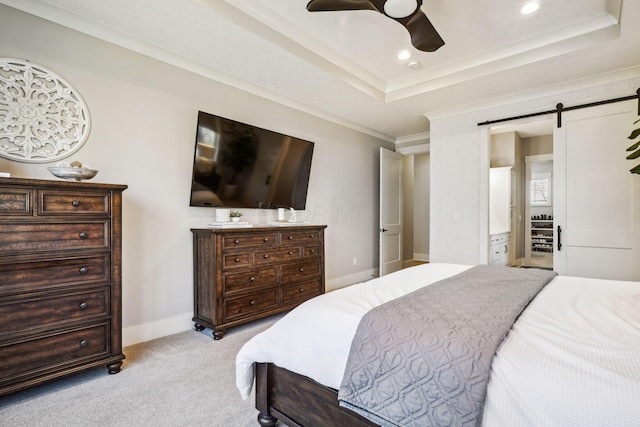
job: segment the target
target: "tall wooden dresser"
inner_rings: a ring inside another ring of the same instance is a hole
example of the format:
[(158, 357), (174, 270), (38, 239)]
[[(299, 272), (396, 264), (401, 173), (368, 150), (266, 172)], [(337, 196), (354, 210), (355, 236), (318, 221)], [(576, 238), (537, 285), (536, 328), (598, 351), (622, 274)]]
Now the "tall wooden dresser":
[(324, 225), (309, 226), (264, 227), (219, 229), (192, 229), (194, 254), (194, 316), (195, 328), (200, 331), (207, 327), (212, 328), (214, 339), (221, 339), (224, 335), (226, 328), (262, 318), (291, 309), (308, 299), (324, 293), (325, 288), (324, 267)]
[(122, 193), (128, 186), (12, 178), (0, 178), (0, 395), (5, 394), (95, 366), (105, 365), (110, 373), (119, 373), (123, 360), (121, 330), (121, 239)]

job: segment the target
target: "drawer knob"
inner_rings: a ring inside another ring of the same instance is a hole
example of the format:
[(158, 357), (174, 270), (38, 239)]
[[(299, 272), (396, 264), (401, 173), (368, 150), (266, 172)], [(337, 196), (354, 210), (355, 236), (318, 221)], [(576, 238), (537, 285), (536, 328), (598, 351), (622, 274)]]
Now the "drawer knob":
[(263, 257), (264, 259), (268, 259), (269, 258), (269, 254), (264, 254)]
[(254, 282), (255, 281), (255, 277), (250, 277), (249, 280), (250, 282)]
[(315, 235), (311, 234), (309, 237), (313, 239), (313, 238), (317, 237)]
[(309, 251), (312, 255), (315, 251), (314, 249), (310, 249)]
[(88, 345), (88, 341), (86, 340), (82, 340), (82, 342), (81, 340), (79, 344), (80, 346), (81, 347), (87, 347)]
[(85, 302), (83, 302), (79, 304), (80, 309), (84, 310), (88, 308), (88, 304)]
[(84, 266), (79, 269), (79, 273), (84, 274), (86, 274), (88, 272), (88, 268), (85, 266)]
[(233, 261), (237, 262), (235, 263), (240, 262), (240, 258), (235, 258), (235, 260)]
[(268, 242), (270, 240), (266, 237), (264, 238), (263, 239), (264, 242)]
[(304, 272), (304, 268), (300, 268), (299, 270), (300, 272)]
[(234, 244), (239, 244), (239, 240), (237, 238), (235, 241), (234, 239)]
[(288, 253), (289, 255), (293, 255), (293, 251), (289, 251)]
[(79, 236), (82, 239), (86, 239), (88, 236), (89, 235), (85, 232), (81, 232), (80, 231)]
[(291, 236), (288, 236), (289, 241), (290, 240), (293, 240), (293, 236), (289, 235)]
[(256, 301), (255, 300), (251, 300), (250, 302), (250, 306), (251, 304), (252, 306), (256, 304)]
[(80, 203), (78, 200), (74, 200), (71, 202), (72, 206), (77, 207), (81, 204)]
[(300, 293), (304, 292), (304, 288), (299, 288), (299, 292), (302, 292)]

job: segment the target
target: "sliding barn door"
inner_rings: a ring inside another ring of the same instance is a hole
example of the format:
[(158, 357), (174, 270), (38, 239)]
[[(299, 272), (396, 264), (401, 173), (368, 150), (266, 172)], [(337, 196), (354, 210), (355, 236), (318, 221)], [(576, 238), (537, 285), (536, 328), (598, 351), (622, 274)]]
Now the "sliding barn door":
[(380, 198), (379, 257), (379, 275), (382, 276), (401, 269), (402, 265), (402, 222), (403, 214), (402, 203), (403, 199), (402, 178), (402, 155), (380, 147)]
[(555, 233), (554, 268), (560, 274), (575, 276), (625, 280), (640, 280), (640, 198), (640, 176), (628, 172), (634, 163), (626, 159), (626, 149), (631, 143), (627, 138), (637, 117), (638, 102), (628, 101), (566, 112), (562, 114), (562, 127), (554, 129), (554, 225)]

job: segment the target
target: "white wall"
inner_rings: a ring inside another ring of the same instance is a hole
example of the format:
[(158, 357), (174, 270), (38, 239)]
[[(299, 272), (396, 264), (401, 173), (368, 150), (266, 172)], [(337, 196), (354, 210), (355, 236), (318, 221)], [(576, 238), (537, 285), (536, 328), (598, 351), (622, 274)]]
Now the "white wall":
[(640, 69), (625, 70), (614, 76), (602, 76), (589, 85), (585, 82), (577, 82), (572, 85), (567, 84), (567, 89), (548, 89), (543, 93), (526, 95), (527, 101), (502, 102), (499, 106), (474, 109), (468, 106), (465, 112), (457, 114), (448, 113), (430, 114), (431, 126), (431, 225), (430, 256), (432, 262), (449, 262), (467, 264), (487, 263), (488, 185), (488, 128), (476, 124), (490, 120), (550, 110), (560, 101), (566, 107), (635, 94), (640, 84)]
[[(189, 208), (189, 193), (193, 159), (197, 112), (201, 110), (316, 142), (306, 212), (299, 213), (298, 218), (326, 225), (326, 268), (327, 288), (332, 289), (367, 279), (377, 272), (378, 244), (378, 206), (379, 148), (390, 144), (238, 90), (4, 6), (0, 6), (0, 56), (28, 60), (54, 71), (75, 86), (88, 104), (92, 121), (92, 129), (87, 143), (68, 160), (78, 160), (100, 171), (93, 181), (128, 185), (123, 202), (123, 316), (125, 345), (191, 328), (192, 304), (192, 253), (190, 228), (203, 227), (215, 217), (213, 208)], [(0, 171), (10, 172), (15, 177), (49, 179), (48, 164), (26, 164), (0, 158)], [(275, 220), (275, 210), (245, 210), (245, 218), (250, 221)], [(351, 261), (355, 257), (358, 261), (355, 267)]]

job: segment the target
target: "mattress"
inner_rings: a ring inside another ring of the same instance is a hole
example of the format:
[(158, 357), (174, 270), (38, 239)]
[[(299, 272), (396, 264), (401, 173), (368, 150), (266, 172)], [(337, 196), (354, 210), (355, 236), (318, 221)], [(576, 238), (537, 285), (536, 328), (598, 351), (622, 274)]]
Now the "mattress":
[[(640, 294), (640, 283), (558, 276), (547, 285), (522, 314), (501, 345), (493, 361), (483, 416), (483, 426), (627, 426), (640, 424)], [(236, 357), (236, 381), (241, 394), (246, 400), (253, 386), (253, 362), (269, 362), (308, 377), (326, 386), (337, 389), (341, 383), (352, 339), (361, 317), (373, 307), (465, 270), (471, 266), (451, 264), (424, 264), (325, 294), (306, 302), (290, 312), (267, 330), (248, 341)]]

